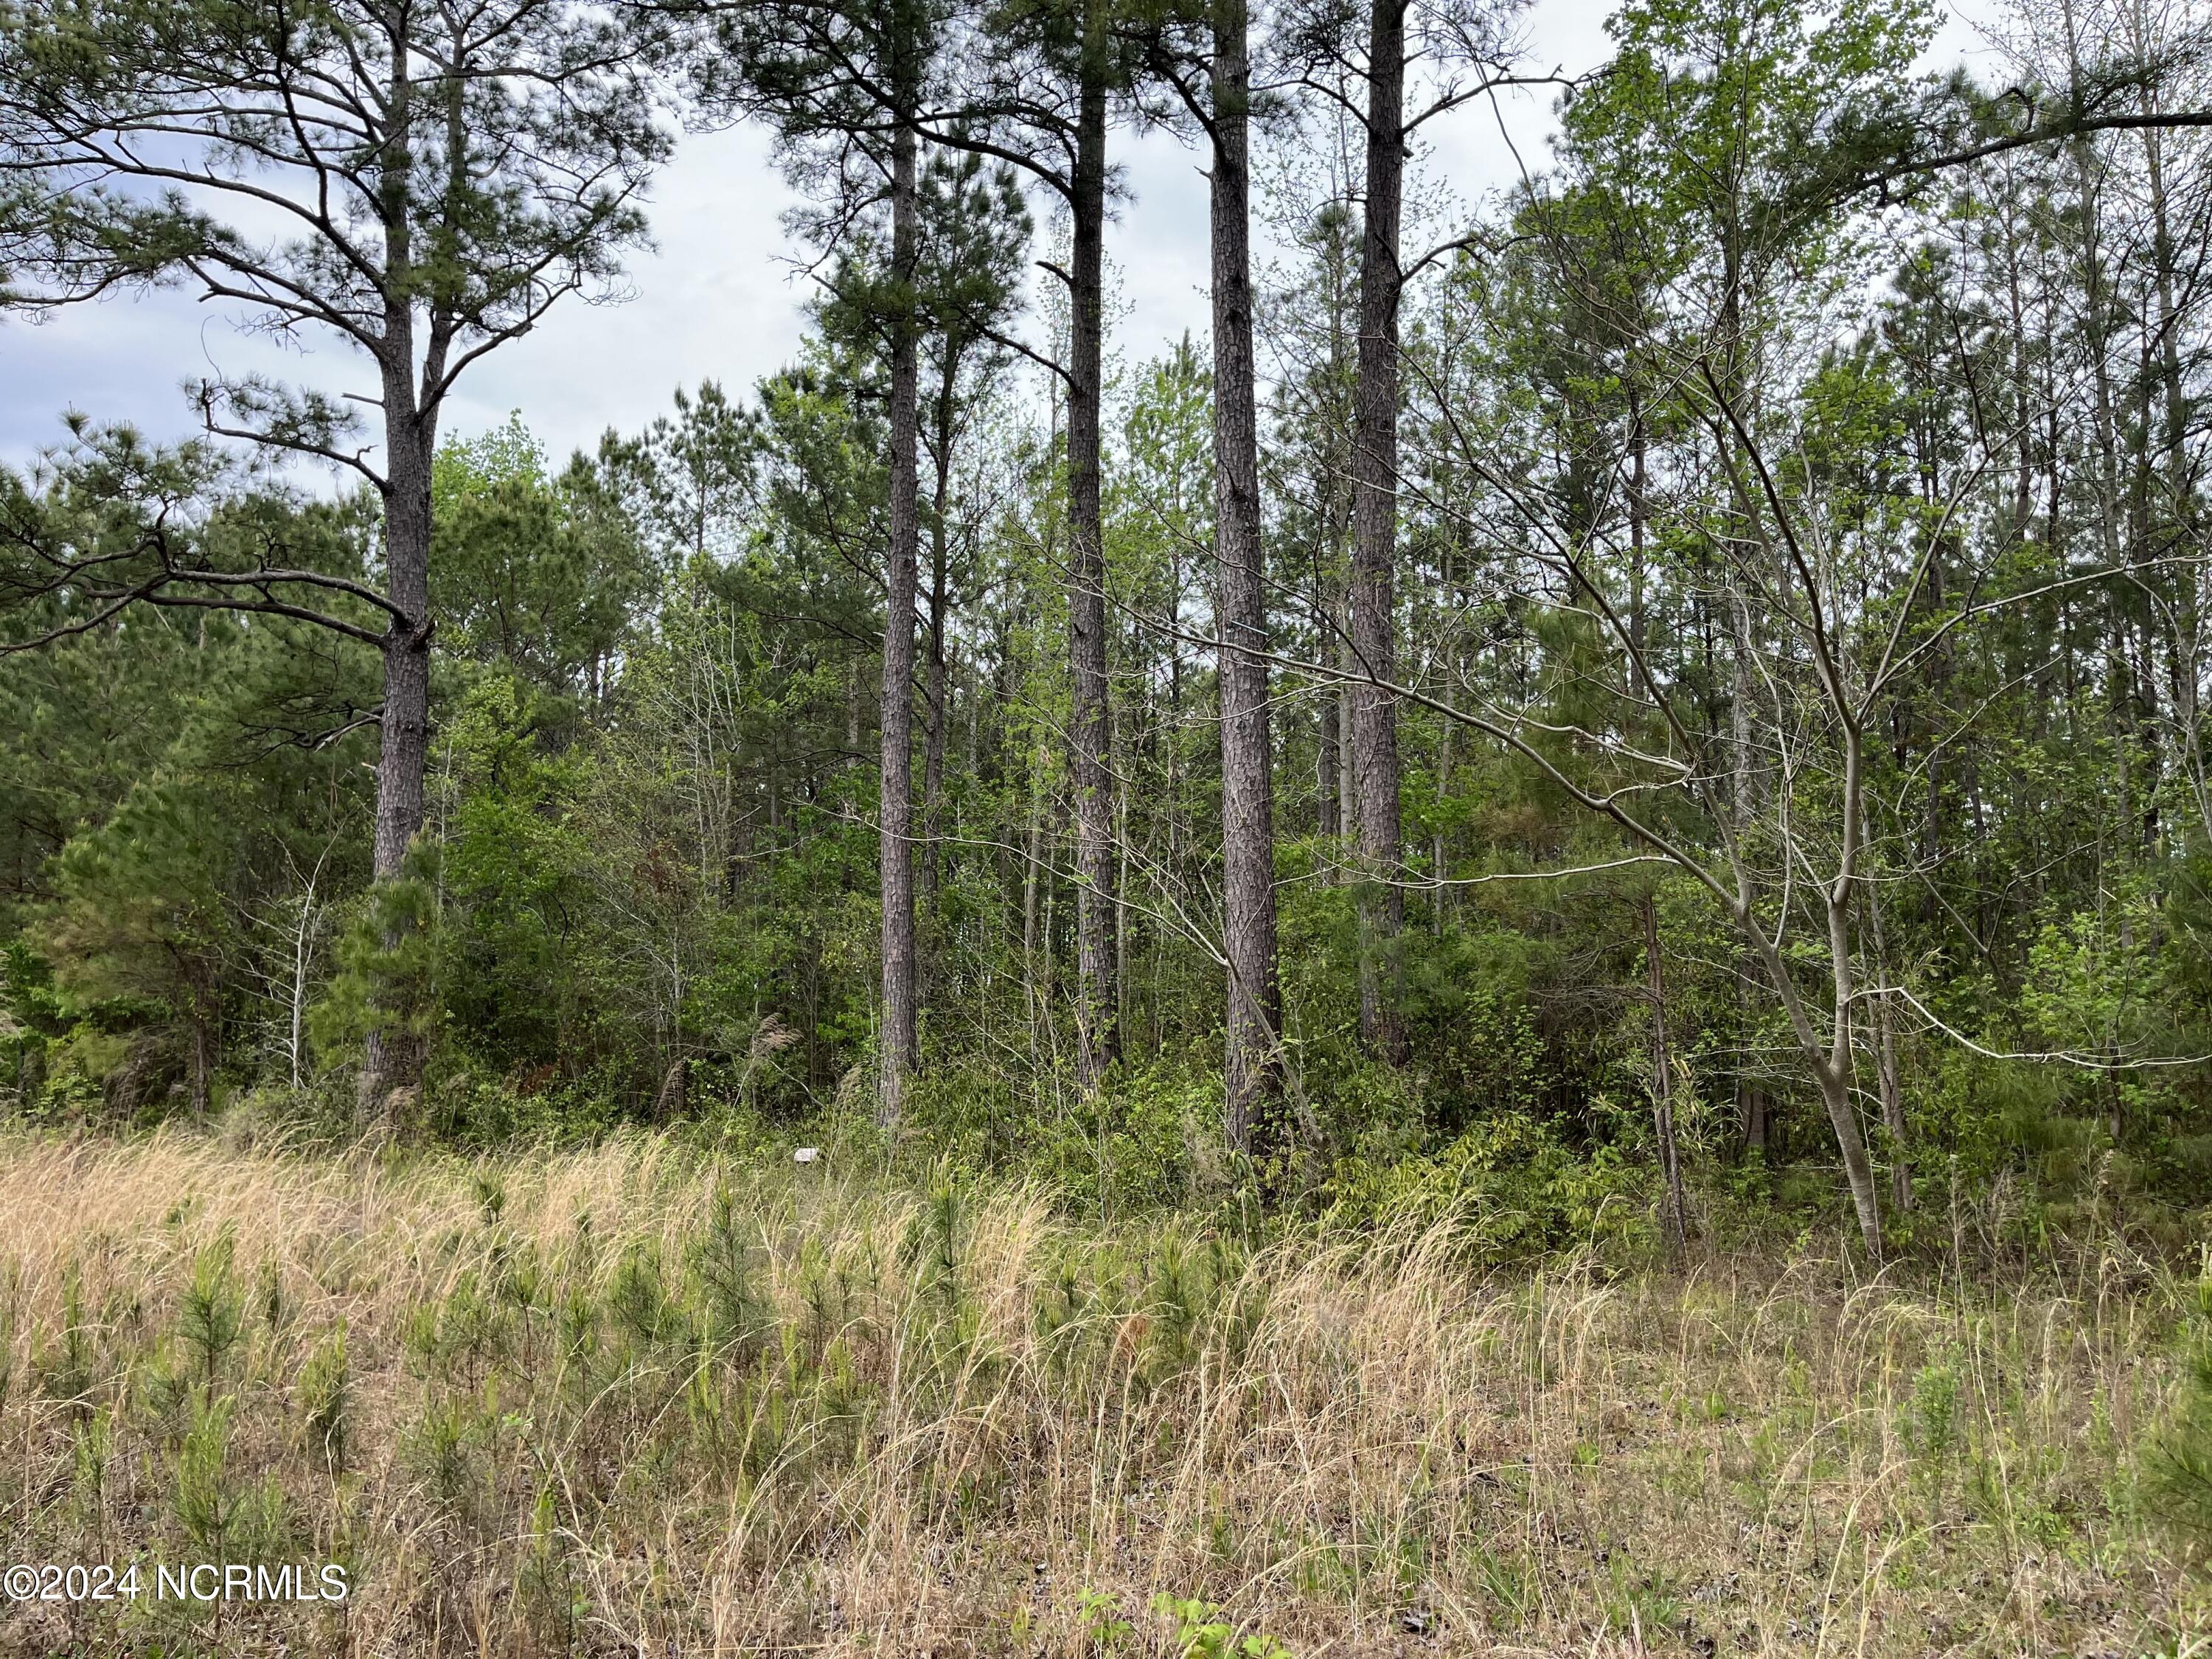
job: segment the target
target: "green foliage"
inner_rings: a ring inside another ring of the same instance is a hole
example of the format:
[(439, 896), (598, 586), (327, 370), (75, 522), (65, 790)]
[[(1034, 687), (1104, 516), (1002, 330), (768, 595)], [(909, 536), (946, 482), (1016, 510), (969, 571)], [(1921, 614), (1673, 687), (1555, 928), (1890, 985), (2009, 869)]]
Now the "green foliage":
[(346, 1467), (351, 1423), (351, 1389), (344, 1323), (338, 1322), (311, 1354), (301, 1369), (294, 1392), (304, 1437), (333, 1475)]
[(453, 648), (462, 656), (507, 673), (544, 693), (599, 692), (612, 655), (657, 586), (657, 576), (638, 532), (596, 470), (580, 458), (563, 476), (549, 477), (544, 453), (518, 416), (476, 439), (445, 444), (434, 462), (434, 603), (454, 631)]
[(191, 1279), (179, 1304), (179, 1331), (188, 1351), (188, 1365), (202, 1393), (211, 1397), (228, 1356), (244, 1336), (244, 1298), (234, 1266), (234, 1237), (227, 1231), (197, 1255)]
[(2163, 1526), (2184, 1558), (2200, 1572), (2212, 1559), (2212, 1255), (2204, 1255), (2182, 1327), (2181, 1375), (2172, 1409), (2142, 1455), (2142, 1494), (2150, 1513)]
[[(1832, 1134), (1811, 1066), (1834, 1029), (1837, 964), (1821, 897), (1844, 841), (1843, 732), (1866, 738), (1843, 923), (1853, 1085), (1873, 1131), (1876, 1181), (1910, 1164), (1917, 1213), (1888, 1218), (1905, 1251), (2058, 1245), (2124, 1218), (2153, 1252), (2185, 1252), (2212, 1167), (2194, 467), (2200, 301), (2150, 236), (2076, 199), (2094, 179), (2146, 202), (2135, 150), (2021, 155), (1876, 216), (1837, 192), (1893, 144), (1996, 131), (1986, 98), (1916, 139), (1883, 125), (1944, 90), (1911, 68), (1930, 37), (1919, 1), (1637, 0), (1611, 22), (1617, 48), (1561, 108), (1557, 162), (1419, 266), (1399, 317), (1404, 356), (1393, 617), (1406, 928), (1386, 950), (1407, 1063), (1381, 1064), (1361, 1034), (1361, 903), (1348, 623), (1359, 303), (1358, 191), (1292, 170), (1269, 200), (1287, 261), (1260, 311), (1279, 374), (1267, 412), (1263, 489), (1288, 1155), (1256, 1171), (1224, 1137), (1213, 368), (1195, 337), (1115, 368), (1103, 412), (1122, 1061), (1100, 1085), (1079, 1077), (1063, 410), (1024, 400), (1010, 333), (1034, 229), (1010, 175), (935, 146), (919, 179), (918, 273), (887, 263), (874, 203), (803, 228), (834, 231), (824, 295), (787, 367), (747, 390), (702, 380), (589, 455), (552, 456), (518, 413), (433, 459), (433, 660), (428, 827), (398, 878), (367, 876), (383, 556), (374, 493), (325, 500), (271, 485), (202, 443), (167, 447), (74, 417), (60, 448), (0, 478), (0, 1097), (33, 1121), (152, 1122), (206, 1107), (256, 1139), (342, 1133), (347, 1074), (373, 1028), (428, 1057), (408, 1133), (480, 1149), (679, 1121), (710, 1146), (803, 1141), (918, 1179), (1031, 1178), (1085, 1218), (1183, 1209), (1262, 1231), (1449, 1218), (1505, 1255), (1651, 1237), (1658, 1064), (1690, 1183), (1715, 1239), (1790, 1241), (1835, 1224)], [(886, 316), (921, 325), (921, 647), (915, 687), (924, 1066), (888, 1133), (868, 1112), (882, 981), (878, 760), (889, 527)], [(714, 1288), (698, 1328), (666, 1331), (645, 1294), (647, 1263), (611, 1263), (585, 1326), (601, 1358), (763, 1343), (746, 1251), (726, 1233), (705, 1256), (653, 1263), (665, 1303)], [(262, 611), (243, 619), (195, 601), (101, 619), (56, 561), (251, 592), (280, 561), (356, 634)], [(204, 226), (87, 200), (78, 225), (146, 239), (133, 281), (175, 261)], [(602, 87), (616, 128), (527, 135), (485, 101), (488, 126), (549, 143), (659, 142), (632, 80)], [(479, 229), (574, 234), (603, 255), (635, 233), (623, 204)], [(271, 436), (320, 441), (343, 411), (258, 387)], [(1627, 811), (1717, 880), (1717, 895), (1591, 801)], [(86, 48), (35, 6), (6, 26), (61, 54)], [(2111, 332), (2156, 318), (2172, 366)], [(1639, 937), (1652, 906), (1668, 1054)], [(453, 301), (486, 247), (444, 244)], [(1847, 720), (1829, 706), (1825, 675), (1869, 700)]]
[(1164, 1591), (1153, 1600), (1154, 1611), (1174, 1623), (1177, 1659), (1291, 1659), (1290, 1650), (1277, 1639), (1257, 1632), (1238, 1638), (1236, 1626), (1221, 1616), (1218, 1609), (1199, 1598), (1180, 1598)]
[(1088, 1644), (1091, 1659), (1110, 1659), (1134, 1633), (1133, 1627), (1121, 1613), (1120, 1600), (1111, 1593), (1085, 1587), (1078, 1593), (1078, 1613), (1083, 1640)]
[(235, 1401), (231, 1396), (205, 1394), (195, 1398), (191, 1423), (179, 1448), (174, 1465), (174, 1511), (187, 1537), (215, 1559), (222, 1560), (239, 1527), (240, 1499), (232, 1481), (228, 1455)]
[(1583, 1153), (1525, 1117), (1509, 1115), (1471, 1128), (1435, 1152), (1376, 1162), (1355, 1155), (1337, 1165), (1325, 1188), (1330, 1221), (1340, 1225), (1367, 1225), (1406, 1217), (1424, 1224), (1449, 1220), (1487, 1250), (1506, 1255), (1539, 1255), (1580, 1244), (1643, 1240), (1651, 1234), (1645, 1182), (1618, 1150), (1601, 1146)]
[(1939, 1361), (1924, 1365), (1916, 1375), (1904, 1420), (1905, 1437), (1915, 1462), (1916, 1474), (1925, 1492), (1931, 1518), (1941, 1517), (1946, 1482), (1960, 1451), (1964, 1429), (1961, 1419), (1960, 1378), (1954, 1365)]
[(425, 1042), (439, 1031), (440, 1011), (434, 991), (439, 923), (438, 854), (419, 843), (397, 875), (370, 888), (356, 904), (337, 945), (336, 970), (311, 1014), (317, 1049), (330, 1058), (357, 1055), (369, 1031), (378, 1029)]

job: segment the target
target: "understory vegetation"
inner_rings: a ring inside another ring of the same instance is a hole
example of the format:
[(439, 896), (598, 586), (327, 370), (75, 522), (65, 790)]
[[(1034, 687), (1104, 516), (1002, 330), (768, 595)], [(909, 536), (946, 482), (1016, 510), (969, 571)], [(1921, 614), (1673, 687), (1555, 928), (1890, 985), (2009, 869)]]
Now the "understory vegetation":
[(1940, 1245), (1913, 1267), (1871, 1274), (1828, 1236), (1794, 1248), (1762, 1237), (1669, 1268), (1628, 1240), (1511, 1258), (1486, 1242), (1484, 1204), (1394, 1213), (1356, 1231), (1187, 1218), (1116, 1229), (1073, 1220), (1038, 1187), (886, 1174), (860, 1141), (800, 1166), (777, 1152), (630, 1131), (592, 1149), (465, 1158), (365, 1146), (310, 1156), (254, 1141), (243, 1122), (226, 1139), (169, 1130), (127, 1142), (13, 1133), (0, 1146), (1, 1540), (10, 1560), (306, 1559), (343, 1564), (354, 1589), (343, 1607), (138, 1601), (12, 1608), (10, 1652), (1112, 1656), (1261, 1654), (2170, 1654), (2197, 1651), (2207, 1591), (2189, 1566), (2212, 1540), (2212, 1283), (2124, 1241), (2022, 1252), (1984, 1194), (1952, 1194)]

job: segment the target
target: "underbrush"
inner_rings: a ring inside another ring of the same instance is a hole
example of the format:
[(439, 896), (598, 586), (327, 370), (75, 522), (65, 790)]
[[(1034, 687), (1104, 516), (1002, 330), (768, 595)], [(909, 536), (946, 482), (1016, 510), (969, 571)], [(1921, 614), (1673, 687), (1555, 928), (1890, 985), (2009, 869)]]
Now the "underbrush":
[[(904, 1185), (832, 1154), (804, 1168), (632, 1132), (586, 1148), (471, 1158), (358, 1147), (306, 1155), (170, 1132), (126, 1141), (15, 1133), (0, 1152), (0, 1544), (8, 1562), (339, 1564), (353, 1588), (343, 1604), (137, 1600), (7, 1607), (0, 1641), (18, 1653), (1041, 1655), (2176, 1653), (2203, 1627), (2203, 1470), (2212, 1468), (2212, 1290), (2114, 1242), (2033, 1271), (1929, 1266), (1874, 1277), (1823, 1251), (1707, 1253), (1677, 1271), (1581, 1246), (1504, 1263), (1479, 1206), (1362, 1197), (1359, 1219), (1252, 1236), (1155, 1211), (1132, 1224), (1081, 1223), (1043, 1189), (955, 1176)], [(1454, 1178), (1480, 1195), (1480, 1148)]]

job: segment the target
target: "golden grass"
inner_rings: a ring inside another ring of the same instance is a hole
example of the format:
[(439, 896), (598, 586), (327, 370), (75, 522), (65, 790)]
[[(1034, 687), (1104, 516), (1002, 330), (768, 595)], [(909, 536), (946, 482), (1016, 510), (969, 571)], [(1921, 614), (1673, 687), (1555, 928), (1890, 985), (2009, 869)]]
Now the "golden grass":
[[(2178, 1287), (2115, 1255), (2079, 1279), (1979, 1290), (1863, 1279), (1835, 1261), (1709, 1258), (1685, 1273), (1611, 1273), (1585, 1260), (1486, 1272), (1443, 1229), (1245, 1251), (1186, 1227), (1151, 1224), (1115, 1238), (1063, 1224), (1035, 1191), (918, 1196), (840, 1175), (722, 1166), (676, 1140), (627, 1136), (593, 1151), (490, 1159), (295, 1157), (167, 1133), (130, 1141), (0, 1139), (0, 1257), (7, 1377), (0, 1412), (0, 1533), (6, 1562), (181, 1563), (225, 1557), (344, 1561), (356, 1589), (343, 1608), (135, 1601), (0, 1607), (0, 1645), (18, 1653), (1093, 1655), (1178, 1651), (1154, 1596), (1198, 1597), (1296, 1655), (2116, 1654), (2186, 1651), (2203, 1604), (2134, 1514), (2132, 1455), (2168, 1399)], [(333, 1333), (343, 1327), (346, 1389), (329, 1405)]]

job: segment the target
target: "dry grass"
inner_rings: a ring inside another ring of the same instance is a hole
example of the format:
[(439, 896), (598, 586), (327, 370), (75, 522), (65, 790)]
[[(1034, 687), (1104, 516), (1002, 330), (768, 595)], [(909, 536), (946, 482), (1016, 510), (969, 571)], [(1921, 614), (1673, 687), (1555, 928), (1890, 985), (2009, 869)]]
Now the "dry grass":
[(1067, 1228), (1035, 1193), (919, 1198), (831, 1176), (715, 1167), (677, 1142), (635, 1137), (585, 1152), (487, 1161), (295, 1158), (168, 1135), (128, 1142), (0, 1139), (0, 1261), (7, 1372), (0, 1420), (0, 1530), (6, 1561), (343, 1560), (356, 1588), (343, 1609), (132, 1602), (0, 1609), (0, 1644), (22, 1653), (1142, 1655), (1175, 1650), (1155, 1595), (1199, 1596), (1297, 1654), (2136, 1654), (2185, 1650), (2201, 1604), (2133, 1515), (2132, 1450), (2165, 1408), (2179, 1287), (2113, 1257), (2075, 1284), (1934, 1291), (1856, 1281), (1835, 1261), (1710, 1261), (1687, 1274), (1480, 1272), (1443, 1231), (1258, 1252), (1164, 1226), (1115, 1239)]

